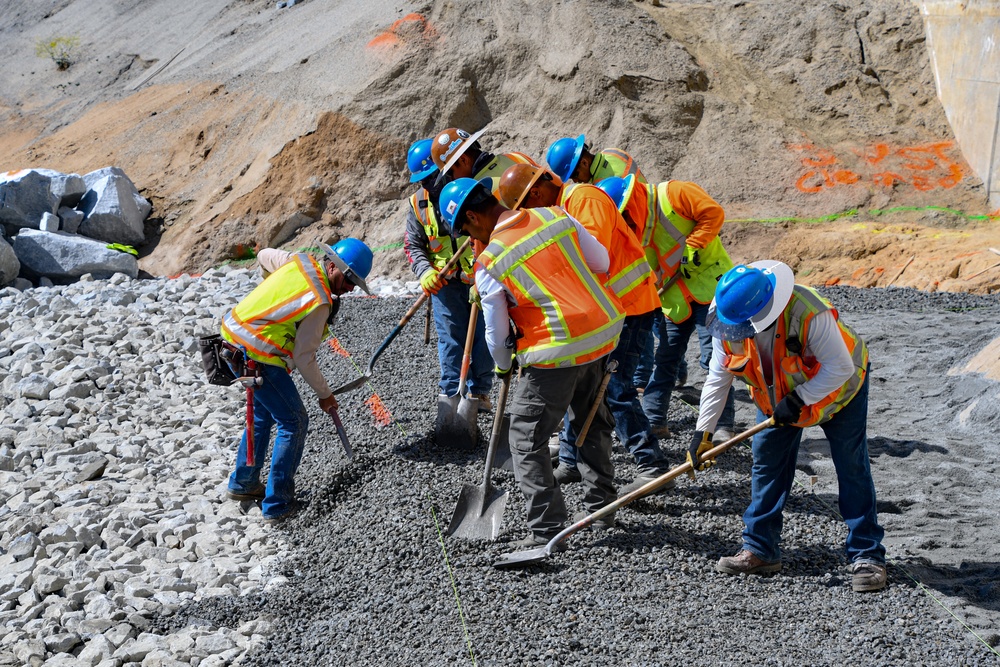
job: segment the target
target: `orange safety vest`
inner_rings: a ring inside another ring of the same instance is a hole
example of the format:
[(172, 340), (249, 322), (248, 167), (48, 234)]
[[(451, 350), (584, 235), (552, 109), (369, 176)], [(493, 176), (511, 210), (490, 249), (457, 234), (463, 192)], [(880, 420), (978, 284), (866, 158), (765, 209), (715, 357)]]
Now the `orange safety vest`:
[(616, 347), (624, 316), (614, 297), (588, 267), (581, 249), (576, 225), (563, 209), (555, 207), (522, 210), (497, 227), (492, 234), (488, 245), (478, 260), (488, 274), (508, 290), (516, 303), (508, 312), (521, 335), (517, 342), (516, 356), (520, 365), (550, 368), (578, 366), (609, 354)]
[(722, 341), (726, 355), (722, 363), (727, 371), (746, 382), (755, 403), (765, 415), (772, 416), (774, 408), (784, 396), (816, 375), (822, 366), (807, 351), (809, 324), (815, 315), (829, 310), (837, 320), (840, 331), (854, 362), (855, 372), (841, 387), (814, 404), (803, 406), (800, 420), (793, 425), (803, 428), (820, 424), (827, 421), (854, 398), (864, 382), (868, 365), (868, 353), (866, 344), (851, 328), (839, 320), (838, 312), (830, 303), (811, 288), (795, 284), (791, 300), (778, 320), (772, 353), (773, 366), (772, 371), (773, 385), (767, 385), (758, 347), (753, 337), (740, 342)]
[[(260, 362), (285, 367), (293, 355), (297, 323), (318, 307), (332, 304), (332, 294), (325, 271), (312, 256), (304, 254), (297, 254), (268, 277), (222, 319), (221, 335), (232, 344), (245, 349), (248, 356)], [(324, 339), (329, 331), (324, 329)]]
[[(453, 256), (455, 251), (468, 237), (460, 236), (457, 240), (448, 235), (440, 235), (439, 228), (433, 206), (428, 197), (428, 191), (422, 188), (411, 196), (409, 200), (411, 208), (416, 218), (423, 228), (428, 240), (428, 247), (432, 264), (438, 270), (442, 269)], [(473, 270), (475, 258), (470, 246), (463, 254), (459, 262), (462, 269), (460, 277), (463, 282), (470, 284), (475, 280)]]
[[(627, 316), (650, 313), (661, 307), (653, 276), (641, 245), (626, 223), (610, 198), (595, 185), (571, 183), (563, 186), (560, 192), (559, 206), (593, 232), (597, 240), (610, 239), (610, 247), (606, 247), (610, 257), (607, 286), (611, 292), (618, 297)], [(596, 195), (608, 200), (608, 212), (614, 214), (613, 219), (588, 219), (590, 211), (582, 206), (584, 194), (590, 190), (596, 191)]]
[(591, 166), (591, 182), (596, 183), (610, 176), (618, 176), (624, 178), (630, 174), (634, 174), (639, 184), (645, 184), (647, 181), (631, 156), (626, 152), (617, 148), (606, 148), (595, 155)]

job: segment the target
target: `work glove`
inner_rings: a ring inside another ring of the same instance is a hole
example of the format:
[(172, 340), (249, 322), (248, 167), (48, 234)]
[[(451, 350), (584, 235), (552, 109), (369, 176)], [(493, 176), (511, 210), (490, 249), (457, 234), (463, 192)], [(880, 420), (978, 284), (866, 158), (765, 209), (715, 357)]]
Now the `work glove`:
[(332, 410), (333, 411), (339, 409), (339, 404), (334, 395), (330, 394), (332, 395), (324, 399), (319, 399), (319, 405), (323, 412), (330, 414)]
[(786, 395), (782, 399), (775, 408), (773, 416), (775, 426), (791, 425), (800, 419), (802, 409), (805, 404), (793, 390)]
[(510, 376), (517, 370), (518, 363), (517, 365), (516, 357), (512, 353), (511, 364), (507, 369), (501, 369), (497, 366), (495, 366), (494, 371), (495, 377), (501, 381)]
[(715, 464), (715, 460), (711, 458), (698, 464), (698, 460), (701, 455), (713, 448), (712, 437), (712, 433), (705, 431), (696, 431), (694, 434), (686, 455), (687, 461), (691, 464), (692, 468), (688, 473), (689, 477), (693, 480), (695, 479), (695, 470), (703, 471)]
[(690, 246), (685, 246), (684, 254), (681, 261), (681, 265), (680, 269), (685, 279), (690, 279), (692, 276), (692, 267), (700, 267), (701, 263), (698, 249)]
[(482, 308), (481, 295), (480, 295), (476, 286), (472, 285), (469, 291), (469, 301), (470, 305), (474, 303), (478, 305), (481, 311)]
[(439, 271), (433, 268), (428, 268), (420, 277), (420, 284), (423, 291), (428, 295), (434, 295), (443, 287), (444, 283), (440, 275)]

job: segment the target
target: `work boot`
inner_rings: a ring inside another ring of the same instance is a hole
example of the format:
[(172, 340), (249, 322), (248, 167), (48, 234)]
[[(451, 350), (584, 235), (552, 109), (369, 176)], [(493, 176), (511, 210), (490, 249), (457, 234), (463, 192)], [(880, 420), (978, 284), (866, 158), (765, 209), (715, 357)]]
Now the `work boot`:
[(265, 496), (266, 488), (264, 484), (259, 482), (253, 487), (246, 491), (240, 491), (229, 488), (225, 492), (227, 497), (231, 500), (246, 502), (255, 502), (263, 500)]
[(298, 514), (303, 505), (297, 501), (292, 501), (290, 504), (288, 509), (282, 514), (273, 516), (262, 516), (262, 520), (265, 525), (274, 526), (281, 524)]
[(852, 574), (852, 589), (856, 592), (872, 592), (880, 590), (886, 586), (887, 578), (887, 573), (886, 568), (883, 564), (866, 561), (852, 563), (850, 570)]
[(713, 435), (712, 440), (714, 444), (721, 444), (728, 441), (733, 438), (735, 434), (732, 428), (719, 428)]
[(494, 410), (488, 394), (474, 394), (470, 397), (479, 401), (478, 408), (479, 413), (489, 414)]
[(744, 549), (734, 556), (720, 558), (716, 566), (717, 571), (728, 574), (761, 574), (772, 573), (780, 571), (782, 567), (781, 562), (768, 562), (761, 559), (750, 551)]
[(670, 437), (671, 433), (668, 427), (664, 424), (659, 424), (657, 425), (651, 424), (651, 433), (659, 439), (666, 439)]
[(582, 477), (578, 469), (570, 466), (565, 463), (560, 463), (558, 467), (553, 471), (554, 478), (558, 486), (559, 485), (574, 483), (582, 482)]
[[(596, 531), (603, 531), (616, 527), (616, 521), (615, 512), (605, 517), (597, 520), (589, 526)], [(573, 519), (574, 523), (578, 522), (587, 517), (590, 513), (585, 511), (581, 511), (574, 514)]]
[[(619, 496), (623, 496), (633, 492), (667, 472), (667, 469), (651, 469), (640, 469), (633, 481), (623, 487), (619, 491)], [(663, 486), (652, 494), (656, 495), (661, 494), (673, 489), (676, 485), (675, 481), (671, 479)]]
[(688, 370), (686, 364), (679, 369), (675, 381), (675, 388), (682, 388), (687, 385), (688, 377)]

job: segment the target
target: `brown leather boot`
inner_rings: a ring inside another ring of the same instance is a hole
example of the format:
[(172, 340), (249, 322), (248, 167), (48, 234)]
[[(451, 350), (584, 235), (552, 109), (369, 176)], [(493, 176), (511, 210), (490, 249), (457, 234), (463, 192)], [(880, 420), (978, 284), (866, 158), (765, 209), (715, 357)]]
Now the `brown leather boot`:
[(734, 556), (720, 558), (716, 566), (717, 571), (728, 574), (764, 574), (777, 572), (781, 570), (782, 566), (781, 562), (766, 562), (747, 550), (742, 550)]

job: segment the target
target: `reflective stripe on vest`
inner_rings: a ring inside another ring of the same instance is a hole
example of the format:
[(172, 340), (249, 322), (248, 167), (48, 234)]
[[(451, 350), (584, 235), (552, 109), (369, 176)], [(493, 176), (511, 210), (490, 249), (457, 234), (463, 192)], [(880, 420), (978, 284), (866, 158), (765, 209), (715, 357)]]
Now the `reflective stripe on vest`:
[(864, 383), (868, 364), (868, 351), (865, 342), (847, 325), (840, 321), (836, 309), (813, 289), (796, 284), (791, 300), (778, 320), (773, 349), (773, 384), (768, 387), (763, 371), (760, 352), (753, 338), (738, 342), (723, 342), (726, 358), (723, 364), (731, 374), (741, 379), (748, 385), (752, 398), (764, 414), (771, 415), (775, 406), (787, 394), (816, 375), (822, 367), (815, 358), (806, 355), (809, 325), (813, 317), (828, 310), (832, 312), (854, 363), (854, 373), (842, 386), (814, 404), (803, 407), (800, 420), (793, 425), (803, 428), (820, 424), (827, 421), (854, 398)]
[[(455, 251), (468, 237), (463, 235), (454, 240), (448, 235), (443, 236), (439, 235), (439, 228), (433, 206), (429, 200), (427, 189), (422, 189), (410, 196), (411, 209), (424, 230), (428, 240), (428, 247), (431, 263), (438, 270), (442, 269), (452, 257)], [(463, 282), (470, 284), (474, 281), (474, 254), (471, 247), (464, 252), (460, 262), (462, 269), (460, 276)]]
[(526, 209), (495, 229), (487, 247), (478, 259), (487, 272), (510, 291), (516, 303), (509, 311), (522, 336), (518, 341), (517, 357), (521, 366), (563, 367), (580, 365), (610, 353), (617, 342), (624, 314), (587, 265), (580, 247), (576, 226), (561, 208)]
[(292, 358), (297, 323), (318, 307), (332, 303), (332, 295), (323, 269), (313, 256), (298, 254), (267, 278), (223, 318), (221, 334), (229, 343), (245, 348), (249, 356), (261, 362), (287, 367), (286, 360)]
[(623, 150), (616, 148), (606, 148), (595, 155), (591, 167), (591, 183), (596, 183), (610, 176), (616, 176), (624, 178), (630, 174), (634, 174), (637, 182), (644, 185), (647, 181), (631, 156)]

